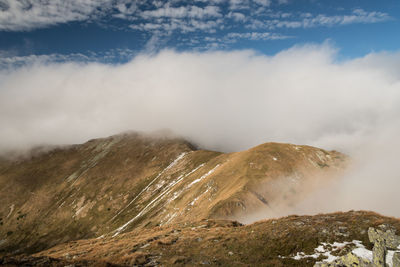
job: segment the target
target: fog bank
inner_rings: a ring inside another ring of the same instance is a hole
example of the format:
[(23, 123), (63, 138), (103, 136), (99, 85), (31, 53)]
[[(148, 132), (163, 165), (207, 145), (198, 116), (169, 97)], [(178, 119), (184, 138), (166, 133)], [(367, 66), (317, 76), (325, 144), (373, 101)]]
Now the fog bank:
[(72, 63), (46, 64), (40, 63), (12, 70), (3, 70), (0, 74), (0, 151), (25, 148), (40, 144), (59, 144), (80, 143), (96, 137), (103, 137), (128, 130), (151, 131), (167, 128), (194, 141), (203, 148), (227, 151), (236, 151), (269, 141), (305, 144), (341, 151), (350, 155), (356, 163), (343, 183), (329, 188), (323, 198), (329, 200), (316, 204), (303, 203), (294, 210), (306, 212), (325, 211), (333, 209), (367, 209), (379, 211), (385, 214), (400, 216), (400, 211), (395, 203), (400, 201), (399, 187), (400, 169), (397, 159), (400, 131), (400, 53), (372, 53), (363, 57), (346, 61), (337, 61), (337, 50), (328, 44), (297, 46), (272, 56), (261, 55), (251, 51), (182, 53), (166, 50), (154, 55), (142, 55), (125, 64), (116, 66), (94, 63), (84, 64)]

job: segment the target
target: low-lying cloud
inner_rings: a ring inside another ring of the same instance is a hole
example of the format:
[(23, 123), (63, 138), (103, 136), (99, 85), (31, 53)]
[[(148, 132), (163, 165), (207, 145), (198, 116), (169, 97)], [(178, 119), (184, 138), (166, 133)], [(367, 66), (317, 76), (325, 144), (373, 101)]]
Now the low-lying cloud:
[(150, 131), (167, 128), (194, 141), (202, 147), (227, 151), (241, 150), (264, 142), (273, 141), (313, 145), (328, 149), (340, 150), (352, 156), (357, 166), (349, 175), (333, 194), (328, 207), (314, 207), (324, 211), (331, 209), (372, 209), (400, 217), (400, 210), (396, 208), (400, 195), (396, 190), (400, 186), (397, 156), (400, 143), (400, 53), (372, 53), (363, 57), (346, 61), (337, 61), (337, 50), (328, 44), (297, 46), (272, 56), (261, 55), (252, 51), (181, 53), (167, 50), (154, 55), (142, 55), (125, 64), (116, 66), (96, 63), (83, 64), (77, 63), (39, 64), (1, 72), (0, 77), (0, 152), (44, 143), (53, 144), (78, 143), (92, 138), (106, 136), (128, 130)]

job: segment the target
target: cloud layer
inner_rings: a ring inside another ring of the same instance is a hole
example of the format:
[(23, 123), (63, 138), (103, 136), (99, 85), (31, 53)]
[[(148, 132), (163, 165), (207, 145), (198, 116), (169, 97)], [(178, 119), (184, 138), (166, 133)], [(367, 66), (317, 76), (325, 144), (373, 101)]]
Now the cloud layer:
[(396, 205), (400, 200), (397, 156), (400, 146), (400, 53), (379, 53), (343, 62), (336, 61), (336, 50), (328, 44), (295, 47), (272, 56), (259, 55), (251, 51), (191, 53), (180, 53), (166, 50), (154, 55), (142, 55), (125, 64), (117, 66), (95, 63), (86, 64), (74, 63), (39, 63), (0, 73), (0, 150), (23, 148), (42, 143), (76, 143), (129, 130), (149, 131), (167, 128), (194, 141), (205, 148), (232, 151), (244, 149), (264, 142), (273, 141), (313, 145), (328, 149), (336, 149), (351, 155), (356, 165), (345, 180), (346, 187), (342, 184), (333, 193), (329, 207), (320, 207), (320, 210), (347, 208), (373, 209), (393, 215), (400, 215)]
[(142, 55), (125, 64), (117, 66), (95, 63), (44, 63), (40, 61), (15, 70), (2, 71), (0, 83), (0, 122), (3, 126), (0, 135), (0, 148), (46, 142), (81, 142), (88, 138), (110, 134), (129, 129), (152, 130), (159, 128), (170, 128), (181, 134), (192, 137), (209, 147), (220, 145), (228, 150), (238, 150), (270, 140), (312, 144), (348, 150), (349, 145), (356, 146), (360, 141), (356, 141), (359, 136), (375, 136), (396, 121), (399, 114), (400, 92), (398, 85), (400, 54), (371, 54), (364, 57), (341, 63), (335, 61), (336, 51), (328, 43), (320, 46), (309, 46), (295, 47), (271, 57), (257, 54), (251, 51), (183, 53), (166, 50), (154, 55)]

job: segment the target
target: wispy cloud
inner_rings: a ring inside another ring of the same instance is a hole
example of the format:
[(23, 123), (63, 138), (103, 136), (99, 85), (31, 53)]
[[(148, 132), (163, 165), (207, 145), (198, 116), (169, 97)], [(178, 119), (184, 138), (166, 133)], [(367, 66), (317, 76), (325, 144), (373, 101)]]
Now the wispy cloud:
[(4, 51), (0, 51), (0, 71), (7, 71), (14, 70), (21, 67), (30, 67), (33, 65), (45, 65), (57, 63), (64, 63), (68, 62), (81, 63), (91, 63), (96, 62), (101, 63), (105, 63), (126, 62), (132, 59), (138, 52), (128, 49), (113, 49), (108, 51), (100, 53), (92, 52), (90, 51), (86, 54), (79, 53), (65, 54), (57, 54), (55, 53), (51, 54), (35, 55), (35, 54), (24, 56), (12, 55), (8, 55), (11, 53)]
[(169, 18), (191, 18), (202, 19), (212, 17), (221, 17), (222, 15), (219, 10), (219, 7), (215, 6), (207, 6), (203, 8), (196, 6), (189, 6), (171, 7), (168, 5), (154, 10), (150, 10), (141, 12), (141, 17), (146, 18), (144, 19), (164, 17)]
[(259, 40), (280, 40), (285, 39), (292, 38), (291, 36), (276, 34), (277, 33), (263, 32), (248, 32), (244, 33), (231, 33), (227, 34), (226, 38), (230, 40), (240, 39)]
[(368, 12), (362, 9), (354, 9), (350, 14), (344, 15), (326, 15), (322, 14), (314, 15), (310, 13), (302, 13), (296, 18), (295, 16), (292, 20), (288, 20), (285, 18), (290, 16), (290, 14), (286, 13), (278, 18), (262, 20), (258, 19), (252, 19), (250, 23), (246, 25), (246, 27), (255, 29), (260, 28), (266, 28), (271, 30), (281, 28), (298, 28), (327, 27), (337, 26), (360, 23), (375, 23), (387, 21), (392, 18), (386, 13), (373, 11), (372, 12)]
[(43, 1), (39, 0), (0, 0), (0, 30), (13, 31), (23, 31), (46, 27), (53, 25), (75, 21), (82, 21), (92, 19), (102, 14), (106, 8), (110, 7), (112, 0), (70, 0), (66, 1), (60, 0)]
[(176, 31), (184, 33), (199, 31), (207, 32), (211, 33), (215, 32), (217, 27), (223, 23), (223, 19), (211, 20), (204, 20), (192, 19), (188, 20), (184, 19), (164, 19), (157, 23), (149, 22), (145, 23), (135, 24), (130, 25), (130, 28), (133, 29), (142, 31), (146, 32), (148, 31), (153, 32), (157, 32), (161, 35), (169, 35)]

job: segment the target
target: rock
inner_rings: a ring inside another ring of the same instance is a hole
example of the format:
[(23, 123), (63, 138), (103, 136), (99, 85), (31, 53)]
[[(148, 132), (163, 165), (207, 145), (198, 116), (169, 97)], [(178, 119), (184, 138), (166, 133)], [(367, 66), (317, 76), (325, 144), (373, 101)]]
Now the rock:
[(392, 263), (393, 263), (393, 267), (400, 267), (400, 252), (395, 252), (393, 256)]
[(229, 251), (228, 254), (230, 256), (232, 256), (234, 253), (231, 251)]
[(378, 229), (370, 227), (368, 230), (368, 236), (371, 243), (374, 243), (373, 252), (373, 262), (374, 266), (379, 267), (385, 267), (385, 261), (387, 249), (396, 249), (400, 244), (400, 237), (395, 235), (395, 230), (387, 225), (380, 225)]
[(344, 267), (342, 266), (351, 267), (372, 267), (371, 263), (367, 260), (360, 258), (353, 253), (351, 252), (344, 256), (343, 256), (336, 260), (330, 263), (322, 262), (318, 262), (313, 266), (316, 267)]
[(371, 227), (368, 230), (368, 234), (370, 242), (374, 243), (378, 240), (384, 240), (384, 241), (386, 248), (391, 249), (397, 249), (397, 248), (400, 244), (400, 237), (395, 235), (395, 231), (394, 229), (390, 227), (385, 225), (381, 225), (379, 230)]
[[(365, 259), (359, 257), (351, 252), (330, 263), (322, 262), (317, 262), (313, 267), (328, 267), (351, 266), (368, 267), (372, 266), (377, 267), (385, 267), (386, 263), (385, 261), (386, 257), (387, 249), (397, 249), (400, 244), (400, 237), (395, 235), (395, 229), (388, 225), (380, 225), (377, 229), (370, 227), (368, 230), (368, 235), (370, 242), (374, 244), (373, 251), (373, 257), (372, 262)], [(393, 267), (400, 267), (400, 252), (395, 252), (393, 256)], [(339, 231), (343, 233), (348, 229), (344, 227), (339, 227)]]

